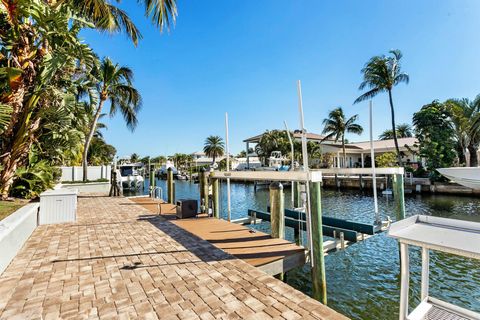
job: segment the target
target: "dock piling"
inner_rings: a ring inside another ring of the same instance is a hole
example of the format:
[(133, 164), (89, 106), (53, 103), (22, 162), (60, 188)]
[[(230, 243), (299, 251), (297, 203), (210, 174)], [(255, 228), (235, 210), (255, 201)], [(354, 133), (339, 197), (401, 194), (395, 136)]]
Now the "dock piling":
[(154, 170), (150, 170), (150, 175), (148, 177), (150, 180), (150, 193), (154, 188), (155, 190), (155, 172)]
[[(285, 239), (285, 219), (284, 200), (284, 196), (283, 185), (279, 182), (272, 182), (269, 187), (270, 193), (271, 219), (271, 236), (274, 238), (278, 238)], [(277, 279), (284, 281), (285, 277), (285, 273), (281, 273), (277, 275)]]
[(220, 214), (219, 191), (219, 179), (212, 179), (212, 187), (213, 207), (213, 216), (216, 218), (220, 218)]
[(394, 175), (393, 176), (393, 188), (394, 198), (396, 205), (397, 217), (397, 221), (404, 219), (405, 219), (405, 209), (404, 188), (404, 178), (402, 174), (396, 174)]
[(271, 220), (271, 237), (285, 239), (285, 228), (284, 205), (284, 198), (283, 185), (279, 182), (272, 182), (269, 187), (270, 191)]
[(322, 215), (321, 202), (321, 187), (320, 182), (311, 182), (310, 184), (311, 210), (312, 242), (310, 250), (313, 250), (313, 257), (311, 273), (312, 279), (312, 289), (313, 297), (326, 305), (327, 303), (327, 293), (324, 256), (323, 247)]
[(202, 213), (209, 213), (209, 200), (208, 202), (209, 196), (209, 192), (208, 175), (204, 167), (201, 170), (200, 180), (201, 194), (202, 195), (201, 202), (203, 206), (203, 210)]
[(168, 199), (168, 203), (173, 204), (175, 200), (174, 197), (174, 187), (173, 174), (173, 170), (171, 167), (167, 169), (167, 187)]

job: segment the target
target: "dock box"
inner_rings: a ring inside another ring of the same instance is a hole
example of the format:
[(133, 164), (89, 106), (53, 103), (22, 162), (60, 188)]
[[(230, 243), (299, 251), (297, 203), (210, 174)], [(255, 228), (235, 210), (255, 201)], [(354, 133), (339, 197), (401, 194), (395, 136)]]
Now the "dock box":
[(51, 224), (69, 222), (76, 222), (77, 199), (78, 189), (58, 189), (54, 190), (49, 190), (40, 194), (39, 225), (47, 224)]
[(196, 217), (198, 210), (198, 205), (197, 200), (191, 199), (180, 199), (175, 203), (177, 204), (176, 209), (176, 217), (180, 219)]

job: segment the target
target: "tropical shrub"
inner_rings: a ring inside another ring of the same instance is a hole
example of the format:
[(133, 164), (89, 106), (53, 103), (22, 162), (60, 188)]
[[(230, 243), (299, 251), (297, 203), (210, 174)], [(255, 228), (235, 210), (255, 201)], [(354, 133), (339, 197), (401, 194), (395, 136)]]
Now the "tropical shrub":
[(61, 174), (61, 170), (57, 167), (53, 167), (45, 160), (37, 160), (36, 156), (30, 156), (31, 163), (25, 167), (17, 169), (10, 193), (13, 197), (30, 199), (38, 197), (40, 193), (54, 186), (54, 184), (59, 178)]
[(437, 101), (431, 103), (423, 106), (420, 111), (416, 112), (413, 117), (413, 123), (415, 127), (415, 132), (418, 142), (416, 146), (419, 156), (426, 159), (426, 167), (430, 174), (430, 179), (433, 181), (443, 180), (442, 176), (434, 169), (452, 166), (457, 156), (455, 150), (456, 143), (454, 130), (451, 124), (451, 114), (448, 108), (444, 104)]
[(392, 152), (388, 152), (384, 153), (375, 157), (375, 160), (377, 167), (393, 167), (397, 165), (396, 160), (396, 154)]

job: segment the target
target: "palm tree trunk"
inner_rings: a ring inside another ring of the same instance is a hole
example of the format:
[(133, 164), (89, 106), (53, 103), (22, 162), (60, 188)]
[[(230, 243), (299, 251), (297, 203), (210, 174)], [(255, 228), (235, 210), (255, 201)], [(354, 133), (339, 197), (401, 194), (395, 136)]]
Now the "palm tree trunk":
[(458, 143), (456, 147), (456, 149), (458, 156), (459, 166), (466, 166), (466, 158), (465, 149), (462, 144)]
[(346, 162), (346, 157), (345, 142), (344, 136), (342, 136), (342, 141), (343, 157), (344, 165), (345, 169), (347, 167)]
[(104, 99), (101, 99), (93, 120), (89, 129), (89, 133), (85, 141), (84, 150), (82, 159), (83, 171), (83, 181), (85, 182), (87, 181), (88, 161), (87, 163), (88, 155), (88, 150), (91, 142), (93, 138), (94, 133), (96, 129), (97, 123), (100, 116), (103, 105), (105, 101)]
[(396, 132), (395, 118), (395, 114), (394, 110), (392, 94), (391, 90), (388, 90), (389, 96), (389, 100), (391, 112), (392, 131), (397, 155), (397, 160), (400, 167), (404, 166), (403, 165), (401, 156), (399, 148), (398, 143)]
[(470, 158), (469, 165), (471, 167), (477, 167), (478, 165), (478, 161), (477, 150), (478, 150), (477, 146), (470, 144), (467, 148), (470, 154)]

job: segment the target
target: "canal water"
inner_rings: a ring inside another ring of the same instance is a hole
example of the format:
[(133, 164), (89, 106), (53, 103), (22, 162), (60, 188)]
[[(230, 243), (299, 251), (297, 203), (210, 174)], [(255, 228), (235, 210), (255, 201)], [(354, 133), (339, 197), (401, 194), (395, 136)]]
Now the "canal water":
[[(353, 319), (398, 319), (399, 297), (399, 255), (397, 242), (383, 233), (350, 246), (344, 250), (328, 254), (325, 259), (328, 296), (328, 306)], [(480, 262), (451, 255), (432, 252), (430, 268), (430, 295), (480, 313)], [(407, 215), (422, 214), (480, 222), (480, 198), (438, 195), (407, 195), (405, 201)], [(363, 194), (358, 191), (343, 191), (322, 190), (322, 205), (323, 215), (354, 220), (359, 222), (370, 223), (374, 222), (373, 197), (369, 194)], [(253, 209), (265, 211), (268, 204), (268, 186), (259, 187), (255, 193), (253, 184), (231, 183), (232, 219), (247, 217), (247, 209)], [(421, 265), (420, 250), (410, 250), (411, 267), (410, 294), (410, 306), (418, 305), (420, 297), (420, 275)], [(288, 272), (287, 281), (290, 285), (307, 294), (311, 294), (310, 270), (307, 265)], [(199, 198), (199, 184), (182, 181), (176, 181), (176, 198)], [(379, 196), (379, 207), (383, 220), (388, 216), (395, 220), (394, 202), (391, 196)], [(227, 195), (226, 184), (221, 184), (221, 213), (226, 218)], [(285, 207), (291, 207), (290, 191), (287, 187), (285, 193)], [(269, 233), (269, 222), (254, 226)], [(157, 179), (157, 186), (163, 187), (165, 197), (166, 190), (166, 181)], [(293, 231), (287, 227), (286, 236), (293, 241)]]

